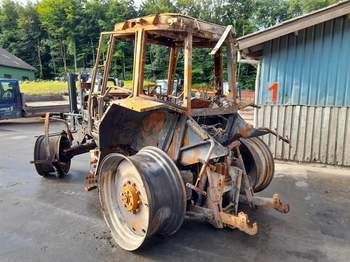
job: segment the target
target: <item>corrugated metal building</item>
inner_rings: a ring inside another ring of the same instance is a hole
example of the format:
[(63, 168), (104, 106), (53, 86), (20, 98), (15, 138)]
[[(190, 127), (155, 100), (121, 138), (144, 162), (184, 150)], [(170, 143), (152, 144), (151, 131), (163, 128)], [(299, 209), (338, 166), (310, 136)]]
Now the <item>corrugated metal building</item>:
[(281, 159), (308, 162), (315, 162), (346, 166), (350, 166), (350, 1), (345, 1), (307, 15), (290, 20), (266, 30), (239, 38), (239, 47), (242, 53), (249, 59), (259, 60), (256, 90), (256, 103), (262, 107), (256, 110), (254, 119), (255, 125), (268, 127), (291, 139), (291, 146), (276, 140), (274, 136), (265, 136), (264, 140), (268, 143), (275, 157)]

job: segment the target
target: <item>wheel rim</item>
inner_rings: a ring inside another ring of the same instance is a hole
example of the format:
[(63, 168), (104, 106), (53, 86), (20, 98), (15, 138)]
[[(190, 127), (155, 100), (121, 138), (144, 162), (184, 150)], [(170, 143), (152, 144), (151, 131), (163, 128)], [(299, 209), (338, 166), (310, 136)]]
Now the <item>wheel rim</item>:
[[(39, 175), (46, 177), (57, 172), (61, 177), (69, 172), (71, 161), (69, 157), (68, 159), (64, 153), (64, 150), (70, 147), (71, 143), (65, 135), (60, 135), (58, 136), (49, 137), (49, 149), (51, 157), (51, 162), (41, 163), (35, 163), (35, 167)], [(48, 160), (47, 147), (47, 141), (44, 135), (39, 135), (35, 143), (34, 150), (34, 161)]]
[[(119, 246), (126, 250), (136, 250), (144, 243), (146, 239), (156, 233), (169, 234), (175, 233), (182, 224), (184, 218), (186, 198), (184, 186), (179, 173), (174, 172), (173, 167), (175, 166), (164, 152), (159, 152), (151, 146), (140, 151), (138, 154), (131, 157), (127, 157), (121, 154), (113, 153), (109, 155), (103, 160), (99, 173), (99, 195), (103, 213), (105, 220), (111, 231), (112, 236)], [(156, 188), (159, 183), (163, 183), (169, 195), (162, 198), (158, 193)], [(172, 191), (172, 187), (178, 189)], [(166, 164), (159, 162), (160, 161), (166, 162)]]
[(252, 186), (255, 192), (259, 192), (263, 190), (270, 184), (273, 177), (274, 171), (274, 161), (271, 153), (267, 145), (259, 138), (253, 138), (245, 139), (241, 138), (241, 151), (247, 172), (249, 178), (252, 183)]
[(256, 192), (259, 192), (263, 190), (268, 187), (272, 180), (274, 176), (274, 160), (271, 152), (269, 148), (263, 140), (257, 137), (256, 139), (255, 137), (255, 143), (260, 146), (261, 150), (265, 153), (263, 154), (266, 160), (266, 172), (265, 174), (263, 183), (258, 187), (256, 188)]
[[(146, 237), (147, 233), (149, 218), (148, 199), (145, 187), (141, 177), (132, 164), (127, 158), (120, 154), (113, 154), (105, 159), (103, 166), (104, 171), (108, 168), (114, 168), (109, 171), (104, 173), (100, 181), (100, 197), (103, 204), (104, 217), (111, 230), (112, 236), (123, 249), (132, 250), (137, 249), (142, 243)], [(140, 197), (142, 204), (139, 208), (138, 212), (134, 214), (129, 212), (120, 196), (123, 191), (124, 184), (129, 184), (128, 182), (135, 184), (137, 189), (140, 193)]]

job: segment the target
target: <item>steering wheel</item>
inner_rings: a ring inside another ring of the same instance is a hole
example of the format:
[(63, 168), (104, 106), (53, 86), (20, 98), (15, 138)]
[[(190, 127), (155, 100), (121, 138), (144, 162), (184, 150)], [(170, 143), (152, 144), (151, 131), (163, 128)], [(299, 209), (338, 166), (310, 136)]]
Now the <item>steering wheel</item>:
[(5, 92), (4, 90), (2, 97), (6, 99), (10, 99), (13, 98), (13, 95), (11, 90), (6, 90)]

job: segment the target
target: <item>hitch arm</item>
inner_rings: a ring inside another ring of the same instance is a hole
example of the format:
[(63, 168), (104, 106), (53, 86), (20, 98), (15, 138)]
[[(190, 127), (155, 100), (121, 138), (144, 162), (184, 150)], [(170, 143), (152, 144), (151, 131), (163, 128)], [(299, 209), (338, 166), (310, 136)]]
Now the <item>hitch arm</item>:
[[(260, 197), (255, 196), (252, 198), (252, 202), (253, 202), (255, 206), (260, 206), (274, 209), (281, 213), (285, 214), (289, 212), (289, 204), (285, 203), (282, 203), (279, 194), (274, 194), (272, 198)], [(240, 201), (245, 203), (249, 203), (250, 202), (245, 195), (240, 195)]]

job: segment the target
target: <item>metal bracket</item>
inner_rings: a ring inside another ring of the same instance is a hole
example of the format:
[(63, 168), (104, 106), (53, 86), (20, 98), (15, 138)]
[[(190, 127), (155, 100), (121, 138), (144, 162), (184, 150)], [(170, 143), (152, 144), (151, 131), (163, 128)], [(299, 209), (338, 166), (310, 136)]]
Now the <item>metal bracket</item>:
[(230, 166), (229, 169), (229, 174), (231, 178), (232, 187), (233, 193), (234, 191), (232, 202), (234, 206), (236, 216), (238, 212), (239, 199), (241, 187), (242, 177), (242, 170), (236, 167), (232, 166)]
[[(256, 206), (260, 206), (268, 208), (272, 208), (276, 210), (281, 213), (285, 214), (289, 212), (289, 204), (285, 203), (282, 203), (281, 199), (279, 194), (274, 194), (272, 198), (260, 197), (254, 196), (252, 200), (252, 201)], [(240, 201), (247, 203), (249, 203), (249, 202), (246, 196), (242, 195), (240, 195)]]
[(250, 223), (249, 219), (247, 214), (243, 212), (239, 212), (237, 216), (223, 212), (220, 212), (220, 216), (223, 223), (228, 226), (234, 228), (236, 228), (243, 232), (247, 233), (249, 235), (256, 235), (258, 231), (258, 227), (257, 223)]
[(96, 173), (97, 169), (97, 165), (99, 156), (99, 151), (96, 149), (94, 149), (90, 151), (90, 169), (89, 174), (85, 177), (85, 181), (84, 190), (86, 191), (90, 191), (97, 188), (97, 177)]
[(215, 46), (209, 54), (211, 55), (215, 55), (217, 52), (221, 47), (224, 42), (230, 34), (231, 33), (233, 33), (233, 27), (232, 25), (228, 25), (225, 30), (221, 37)]
[(211, 223), (217, 228), (223, 228), (223, 223), (220, 214), (222, 211), (222, 200), (223, 186), (223, 182), (222, 175), (213, 171), (209, 168), (207, 171), (208, 180), (209, 184), (207, 189), (208, 197), (207, 195), (207, 200), (208, 208), (212, 210), (214, 215), (214, 219), (209, 223)]
[(191, 188), (189, 189), (193, 190), (199, 194), (206, 196), (207, 194), (207, 192), (206, 192), (199, 187), (194, 185), (190, 183), (186, 183), (186, 187)]

